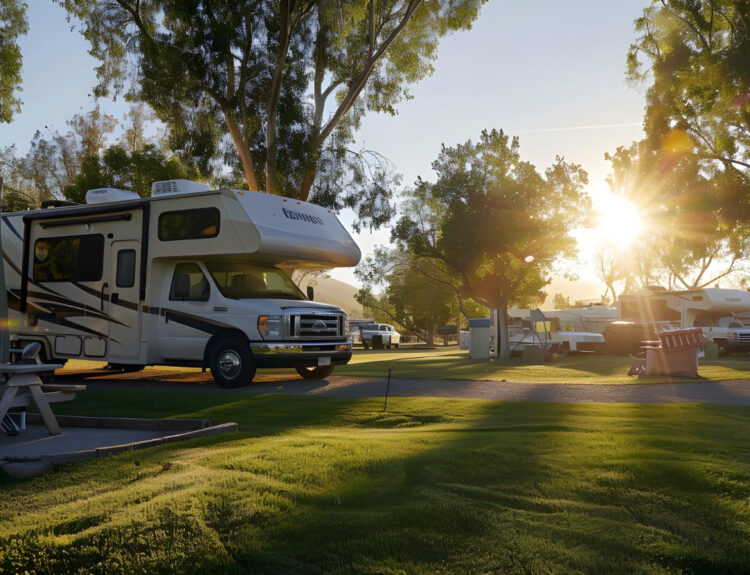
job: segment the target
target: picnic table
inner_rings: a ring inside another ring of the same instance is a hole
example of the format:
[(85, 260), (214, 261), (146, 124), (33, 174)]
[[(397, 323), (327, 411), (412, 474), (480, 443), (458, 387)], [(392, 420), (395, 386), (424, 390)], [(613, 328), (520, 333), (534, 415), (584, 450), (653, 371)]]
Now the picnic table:
[(59, 402), (73, 400), (78, 391), (84, 391), (87, 387), (83, 385), (59, 385), (43, 383), (40, 377), (40, 373), (51, 372), (63, 366), (59, 364), (44, 364), (39, 362), (38, 355), (41, 348), (40, 344), (33, 342), (21, 350), (11, 350), (11, 353), (20, 358), (19, 363), (10, 363), (0, 364), (0, 373), (5, 379), (5, 383), (0, 384), (1, 393), (0, 398), (0, 423), (4, 420), (10, 409), (25, 408), (35, 405), (44, 423), (51, 435), (61, 434), (61, 430), (49, 404)]
[(645, 357), (636, 357), (628, 374), (645, 376), (654, 375), (683, 376), (693, 378), (698, 378), (698, 350), (703, 344), (703, 337), (701, 328), (688, 328), (690, 329), (669, 330), (658, 334), (659, 341), (642, 341), (641, 350), (645, 353)]

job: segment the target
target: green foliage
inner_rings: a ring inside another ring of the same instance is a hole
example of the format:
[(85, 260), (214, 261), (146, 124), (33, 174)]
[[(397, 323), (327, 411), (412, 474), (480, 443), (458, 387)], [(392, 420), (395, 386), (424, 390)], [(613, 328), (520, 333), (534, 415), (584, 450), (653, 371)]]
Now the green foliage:
[[(707, 173), (693, 152), (682, 150), (665, 151), (652, 149), (647, 139), (606, 155), (613, 169), (609, 182), (614, 192), (626, 197), (639, 207), (647, 234), (640, 238), (629, 253), (617, 253), (617, 269), (605, 265), (607, 260), (600, 258), (600, 264), (604, 265), (601, 276), (610, 273), (610, 279), (623, 279), (630, 287), (638, 280), (641, 285), (656, 285), (662, 283), (676, 289), (702, 288), (730, 275), (742, 274), (742, 262), (750, 256), (750, 223), (736, 220), (728, 221), (724, 214), (726, 207), (718, 181), (724, 178), (721, 173)], [(615, 259), (609, 258), (610, 265)]]
[(144, 196), (150, 195), (151, 185), (154, 181), (182, 178), (187, 178), (187, 171), (175, 157), (168, 158), (164, 152), (151, 143), (138, 150), (130, 153), (121, 146), (116, 145), (106, 148), (101, 156), (86, 156), (82, 159), (80, 172), (72, 184), (66, 187), (64, 191), (65, 198), (84, 204), (86, 191), (100, 187), (115, 187), (133, 190)]
[[(561, 157), (541, 176), (531, 164), (520, 159), (518, 138), (511, 139), (501, 131), (484, 131), (476, 145), (470, 141), (452, 148), (444, 147), (432, 166), (437, 175), (435, 184), (420, 179), (413, 193), (414, 201), (422, 202), (424, 211), (439, 225), (424, 225), (422, 221), (402, 217), (395, 227), (394, 236), (416, 254), (441, 259), (460, 280), (463, 292), (481, 304), (501, 310), (502, 322), (509, 306), (529, 307), (545, 298), (543, 288), (550, 282), (550, 276), (559, 260), (574, 253), (576, 244), (569, 232), (583, 222), (590, 202), (582, 190), (587, 181), (587, 174), (580, 166), (566, 163)], [(506, 344), (500, 348), (505, 356), (510, 351)], [(500, 334), (507, 341), (507, 326)]]
[(23, 58), (18, 43), (18, 38), (26, 34), (28, 30), (28, 22), (26, 14), (27, 4), (21, 0), (0, 0), (0, 123), (10, 123), (15, 113), (20, 112), (21, 102), (16, 94), (20, 89)]
[[(392, 321), (396, 322), (410, 332), (426, 339), (427, 343), (432, 344), (437, 329), (455, 317), (458, 312), (454, 283), (446, 273), (444, 264), (427, 258), (418, 258), (395, 249), (376, 248), (374, 254), (361, 262), (355, 273), (365, 286), (358, 293), (356, 298), (367, 310), (371, 310), (374, 314), (383, 313)], [(372, 291), (379, 286), (383, 287), (382, 295), (376, 296)]]
[(557, 310), (564, 310), (573, 307), (570, 301), (570, 296), (567, 297), (560, 293), (559, 292), (554, 294), (553, 301), (553, 308)]
[(115, 118), (102, 113), (98, 106), (88, 113), (75, 115), (68, 123), (70, 129), (67, 133), (53, 132), (46, 137), (37, 131), (25, 156), (17, 157), (14, 148), (0, 149), (0, 172), (6, 176), (6, 195), (3, 200), (5, 211), (38, 208), (42, 200), (64, 197), (83, 204), (87, 190), (100, 187), (117, 187), (134, 190), (145, 196), (150, 194), (151, 183), (159, 180), (200, 176), (183, 165), (176, 156), (172, 155), (147, 138), (143, 133), (147, 114), (142, 105), (133, 105), (123, 128), (123, 137), (121, 143), (107, 144), (117, 125)]
[[(680, 287), (701, 287), (736, 270), (736, 263), (749, 255), (750, 215), (750, 42), (750, 4), (743, 0), (674, 0), (649, 6), (636, 22), (637, 39), (628, 52), (628, 76), (634, 82), (650, 82), (644, 126), (647, 138), (629, 148), (620, 148), (612, 157), (616, 180), (627, 174), (630, 181), (619, 192), (629, 196), (653, 217), (654, 245), (641, 247), (640, 252), (656, 251), (663, 274)], [(723, 261), (723, 268), (717, 268), (716, 261)]]
[(191, 1), (141, 0), (58, 0), (75, 20), (91, 46), (91, 54), (99, 59), (97, 95), (126, 91), (149, 104), (169, 130), (170, 148), (180, 151), (183, 162), (192, 161), (203, 173), (217, 157), (234, 166), (249, 188), (314, 201), (335, 209), (350, 207), (365, 221), (376, 226), (389, 219), (392, 176), (373, 155), (349, 151), (354, 132), (367, 111), (394, 113), (396, 104), (409, 97), (408, 86), (430, 74), (440, 38), (455, 30), (468, 29), (477, 16), (481, 1), (361, 0), (352, 1), (284, 0), (277, 2), (250, 0)]
[(74, 401), (64, 409), (95, 415), (106, 405), (132, 405), (127, 415), (144, 416), (155, 402), (164, 406), (163, 415), (195, 416), (240, 423), (241, 433), (161, 446), (59, 468), (43, 476), (23, 481), (0, 480), (0, 570), (4, 573), (420, 573), (583, 573), (748, 572), (750, 458), (745, 439), (750, 431), (750, 418), (744, 409), (699, 405), (584, 405), (509, 403), (421, 398), (394, 398), (384, 414), (381, 399), (349, 400), (319, 397), (259, 396), (198, 392), (138, 392), (130, 391), (91, 391), (87, 409)]

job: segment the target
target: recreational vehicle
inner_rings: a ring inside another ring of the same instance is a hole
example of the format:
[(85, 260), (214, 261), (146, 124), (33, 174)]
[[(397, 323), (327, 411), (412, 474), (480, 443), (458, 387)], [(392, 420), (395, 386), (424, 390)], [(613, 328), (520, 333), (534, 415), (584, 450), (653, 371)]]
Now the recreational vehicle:
[(750, 295), (747, 291), (736, 289), (711, 288), (677, 291), (651, 288), (635, 294), (622, 296), (619, 302), (621, 319), (641, 322), (654, 323), (662, 329), (670, 329), (676, 326), (684, 328), (700, 327), (706, 339), (717, 344), (720, 354), (727, 355), (736, 352), (750, 352), (750, 327), (744, 325), (737, 315), (750, 309)]
[(3, 214), (1, 227), (10, 312), (9, 317), (11, 337), (20, 344), (38, 340), (43, 346), (44, 362), (62, 363), (71, 358), (105, 361), (122, 370), (138, 370), (147, 365), (207, 366), (221, 387), (237, 387), (250, 383), (257, 367), (294, 367), (305, 379), (329, 376), (334, 366), (348, 362), (352, 354), (346, 315), (340, 308), (312, 301), (291, 280), (285, 270), (306, 267), (355, 266), (361, 256), (358, 247), (333, 213), (317, 205), (277, 196), (230, 189), (210, 190), (207, 185), (181, 180), (154, 183), (151, 198), (142, 198), (132, 192), (107, 188), (88, 191), (86, 205), (57, 205), (40, 210)]

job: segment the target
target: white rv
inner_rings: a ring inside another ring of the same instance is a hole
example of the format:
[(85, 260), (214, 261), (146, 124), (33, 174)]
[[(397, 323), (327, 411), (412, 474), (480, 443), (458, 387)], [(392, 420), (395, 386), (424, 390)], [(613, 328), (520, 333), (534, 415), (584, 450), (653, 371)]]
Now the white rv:
[(738, 289), (711, 288), (677, 291), (651, 288), (635, 294), (621, 297), (619, 302), (621, 319), (651, 322), (658, 324), (661, 329), (670, 329), (674, 324), (683, 328), (701, 327), (705, 338), (710, 341), (717, 344), (720, 354), (743, 353), (750, 351), (750, 326), (745, 326), (736, 315), (750, 310), (750, 292)]
[(249, 384), (257, 367), (295, 367), (304, 378), (319, 378), (329, 375), (335, 365), (348, 363), (352, 353), (346, 315), (340, 308), (311, 301), (290, 279), (283, 268), (354, 266), (360, 259), (360, 250), (333, 213), (321, 206), (277, 196), (230, 189), (211, 190), (205, 184), (177, 180), (154, 183), (151, 198), (140, 198), (135, 193), (107, 188), (89, 191), (86, 204), (4, 214), (1, 225), (10, 312), (9, 317), (11, 337), (20, 344), (32, 341), (42, 342), (45, 362), (62, 363), (71, 358), (105, 361), (121, 369), (137, 370), (147, 365), (209, 366), (218, 385), (229, 388)]

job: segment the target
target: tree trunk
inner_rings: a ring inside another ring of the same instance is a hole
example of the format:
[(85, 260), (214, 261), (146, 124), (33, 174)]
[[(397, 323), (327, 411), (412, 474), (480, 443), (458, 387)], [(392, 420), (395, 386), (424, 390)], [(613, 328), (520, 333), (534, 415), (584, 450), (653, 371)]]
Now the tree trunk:
[(316, 168), (312, 168), (305, 172), (302, 182), (300, 192), (299, 199), (303, 201), (308, 201), (309, 195), (316, 176)]
[(237, 124), (233, 114), (230, 110), (224, 110), (224, 115), (230, 134), (241, 161), (245, 177), (249, 190), (254, 191), (260, 191), (258, 187), (257, 181), (254, 170), (252, 158), (250, 154), (249, 148), (244, 139)]
[(429, 347), (434, 345), (434, 330), (435, 329), (431, 328), (427, 330), (426, 329), (427, 333), (426, 343)]
[(498, 343), (498, 355), (499, 359), (506, 360), (510, 360), (510, 351), (509, 328), (507, 320), (507, 311), (508, 307), (506, 303), (501, 303), (497, 310), (498, 317), (497, 326), (498, 334), (497, 332), (496, 340)]

